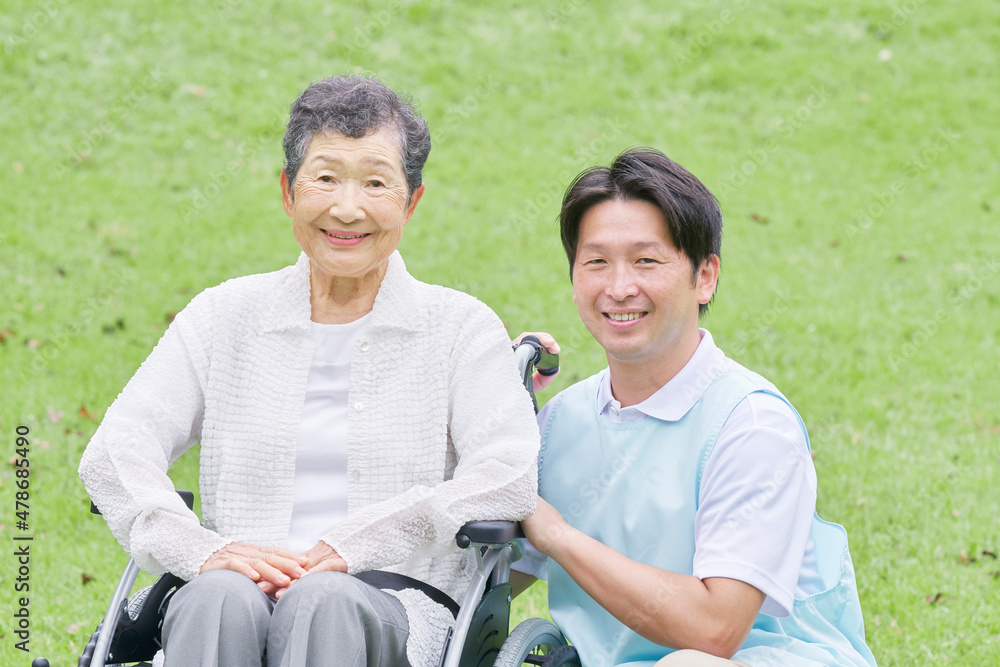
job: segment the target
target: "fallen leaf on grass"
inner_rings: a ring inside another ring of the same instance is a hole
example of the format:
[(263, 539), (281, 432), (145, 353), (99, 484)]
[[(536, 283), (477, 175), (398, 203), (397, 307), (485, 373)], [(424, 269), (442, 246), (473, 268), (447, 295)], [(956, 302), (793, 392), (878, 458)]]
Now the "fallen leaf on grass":
[(207, 89), (203, 86), (195, 84), (186, 84), (182, 87), (182, 91), (200, 97), (205, 97), (207, 93)]
[(3, 328), (5, 329), (0, 330), (0, 344), (6, 343), (7, 338), (12, 337), (16, 333), (12, 329), (8, 328)]
[(12, 167), (15, 171), (19, 173), (23, 173), (24, 171), (24, 167), (22, 163), (18, 162), (13, 162)]
[(989, 550), (982, 550), (981, 554), (985, 557), (991, 558), (995, 560), (998, 559), (998, 555), (994, 552)]
[(51, 407), (47, 407), (46, 412), (48, 417), (53, 424), (58, 424), (63, 416), (63, 412), (53, 410)]
[(28, 339), (26, 342), (27, 347), (31, 349), (37, 349), (41, 346), (40, 342), (34, 339)]
[(104, 334), (109, 335), (114, 333), (125, 329), (125, 323), (123, 318), (119, 318), (112, 324), (110, 323), (102, 326), (102, 330)]
[(976, 562), (976, 559), (970, 558), (966, 550), (962, 550), (956, 560), (961, 565), (968, 565), (972, 563)]
[(36, 440), (36, 444), (44, 450), (50, 450), (52, 446), (50, 442), (46, 440)]
[(900, 253), (897, 257), (897, 261), (903, 262), (908, 261), (910, 258), (908, 254), (906, 253)]
[(943, 594), (940, 592), (934, 595), (929, 595), (924, 599), (924, 603), (933, 606), (943, 598)]
[(990, 212), (991, 211), (991, 207), (989, 203), (984, 201), (981, 204), (982, 209), (986, 212)]
[(66, 627), (66, 633), (73, 634), (80, 630), (84, 625), (84, 622), (75, 623), (70, 625)]
[(95, 579), (90, 575), (86, 573), (81, 573), (81, 580), (83, 585), (85, 585), (89, 583)]
[(86, 406), (81, 406), (79, 410), (79, 414), (83, 419), (94, 420), (95, 416), (87, 410)]
[(756, 213), (750, 213), (749, 216), (750, 219), (761, 224), (768, 224), (768, 218), (760, 215)]
[(178, 311), (170, 311), (166, 313), (165, 318), (166, 322), (168, 325), (173, 322), (174, 319), (178, 313)]

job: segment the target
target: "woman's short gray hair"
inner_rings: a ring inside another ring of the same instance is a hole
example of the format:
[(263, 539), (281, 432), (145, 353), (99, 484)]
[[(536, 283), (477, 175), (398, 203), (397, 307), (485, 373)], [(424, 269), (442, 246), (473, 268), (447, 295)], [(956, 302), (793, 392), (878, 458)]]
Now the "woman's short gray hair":
[(411, 104), (376, 79), (354, 75), (340, 75), (312, 83), (292, 104), (283, 142), (286, 163), (284, 170), (291, 188), (312, 139), (318, 133), (335, 133), (354, 138), (361, 138), (386, 128), (395, 129), (398, 135), (400, 155), (410, 194), (421, 186), (422, 170), (432, 146), (426, 121)]

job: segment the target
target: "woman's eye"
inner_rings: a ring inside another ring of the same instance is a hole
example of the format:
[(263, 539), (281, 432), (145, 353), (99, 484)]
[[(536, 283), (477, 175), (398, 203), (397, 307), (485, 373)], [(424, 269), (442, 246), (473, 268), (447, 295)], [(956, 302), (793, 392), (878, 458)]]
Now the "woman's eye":
[(638, 263), (643, 264), (649, 264), (656, 263), (656, 260), (655, 260), (651, 258), (642, 258), (638, 260)]
[(384, 183), (382, 181), (378, 180), (373, 180), (369, 182), (369, 185), (376, 188), (380, 188), (384, 187)]
[(318, 180), (325, 183), (331, 183), (333, 182), (333, 178), (331, 176), (327, 175), (321, 175)]

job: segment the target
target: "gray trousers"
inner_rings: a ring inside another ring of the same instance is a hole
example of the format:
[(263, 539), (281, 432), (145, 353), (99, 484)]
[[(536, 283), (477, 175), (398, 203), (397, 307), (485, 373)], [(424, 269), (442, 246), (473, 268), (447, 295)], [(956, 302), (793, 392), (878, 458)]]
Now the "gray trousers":
[(408, 666), (406, 647), (409, 626), (403, 606), (398, 599), (343, 573), (321, 572), (306, 575), (289, 588), (279, 601), (270, 600), (247, 576), (228, 570), (210, 570), (179, 589), (169, 602), (162, 633), (166, 667), (328, 667), (332, 665), (349, 667)]

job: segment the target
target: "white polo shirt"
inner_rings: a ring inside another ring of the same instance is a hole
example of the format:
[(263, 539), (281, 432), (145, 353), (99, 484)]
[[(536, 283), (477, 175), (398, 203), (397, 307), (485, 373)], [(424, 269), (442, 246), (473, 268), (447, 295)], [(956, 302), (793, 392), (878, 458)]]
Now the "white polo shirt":
[[(816, 474), (798, 418), (785, 402), (769, 394), (752, 393), (738, 405), (723, 426), (703, 473), (695, 522), (695, 549), (693, 573), (697, 578), (725, 577), (743, 581), (766, 593), (762, 612), (779, 618), (788, 615), (794, 601), (822, 590), (810, 533), (816, 498)], [(624, 408), (613, 398), (609, 369), (602, 370), (596, 408), (605, 417), (614, 421), (634, 421), (652, 417), (669, 421), (680, 420), (694, 405), (717, 374), (733, 364), (715, 344), (709, 331), (700, 328), (701, 342), (691, 359), (675, 377), (642, 403)], [(544, 579), (544, 557), (531, 548), (523, 561), (514, 568)], [(537, 416), (542, 429), (550, 413), (548, 404)]]

